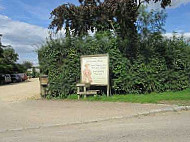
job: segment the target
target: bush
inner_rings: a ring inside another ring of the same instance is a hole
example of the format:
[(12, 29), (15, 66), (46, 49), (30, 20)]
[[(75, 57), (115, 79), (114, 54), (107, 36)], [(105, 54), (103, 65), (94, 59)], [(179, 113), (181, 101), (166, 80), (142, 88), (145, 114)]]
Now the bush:
[(154, 34), (147, 39), (139, 42), (138, 55), (134, 61), (127, 57), (130, 55), (130, 51), (123, 52), (123, 49), (127, 42), (119, 39), (109, 33), (98, 33), (92, 37), (87, 35), (86, 38), (74, 37), (54, 39), (50, 39), (38, 50), (40, 68), (43, 73), (49, 75), (49, 83), (50, 97), (55, 97), (64, 98), (71, 94), (76, 93), (76, 83), (80, 82), (80, 55), (102, 54), (109, 53), (110, 57), (110, 81), (112, 93), (117, 94), (136, 93), (136, 94), (156, 92), (171, 91), (182, 90), (189, 87), (190, 63), (189, 56), (190, 47), (181, 39), (174, 38), (172, 39), (164, 39), (160, 34)]

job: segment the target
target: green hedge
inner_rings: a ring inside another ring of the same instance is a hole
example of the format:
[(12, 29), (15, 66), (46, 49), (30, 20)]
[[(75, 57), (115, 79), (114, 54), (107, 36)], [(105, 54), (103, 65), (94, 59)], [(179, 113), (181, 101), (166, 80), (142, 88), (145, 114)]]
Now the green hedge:
[(138, 57), (132, 60), (129, 57), (131, 52), (127, 50), (127, 41), (123, 41), (116, 37), (106, 33), (99, 33), (92, 37), (88, 36), (84, 38), (75, 37), (54, 39), (49, 40), (38, 50), (40, 68), (43, 74), (47, 74), (49, 77), (49, 84), (50, 96), (64, 98), (71, 94), (76, 93), (76, 85), (80, 80), (80, 56), (83, 55), (102, 54), (109, 53), (110, 57), (110, 79), (111, 89), (113, 94), (120, 94), (135, 93), (137, 94), (154, 92), (173, 91), (182, 90), (189, 87), (190, 63), (190, 47), (181, 39), (175, 38), (166, 40), (162, 36), (154, 34), (144, 41), (139, 41), (139, 45), (137, 53)]

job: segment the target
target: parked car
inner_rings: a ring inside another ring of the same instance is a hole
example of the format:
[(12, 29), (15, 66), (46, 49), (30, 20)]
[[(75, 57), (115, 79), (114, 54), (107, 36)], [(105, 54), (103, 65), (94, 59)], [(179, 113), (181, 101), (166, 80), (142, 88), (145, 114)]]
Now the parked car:
[(20, 77), (21, 75), (22, 81), (24, 81), (28, 79), (28, 78), (26, 74), (24, 73), (19, 73)]
[(5, 78), (4, 74), (0, 74), (0, 85), (5, 84)]
[(11, 78), (11, 75), (9, 74), (5, 74), (5, 83), (11, 83), (12, 82)]
[(12, 82), (10, 74), (0, 74), (0, 84), (4, 84), (11, 83)]
[(20, 82), (22, 81), (22, 79), (20, 75), (18, 74), (11, 74), (11, 78), (13, 83)]

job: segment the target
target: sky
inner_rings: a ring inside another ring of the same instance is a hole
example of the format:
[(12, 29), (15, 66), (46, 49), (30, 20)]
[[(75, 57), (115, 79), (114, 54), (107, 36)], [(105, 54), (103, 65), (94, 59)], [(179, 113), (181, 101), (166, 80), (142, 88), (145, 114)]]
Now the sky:
[[(46, 37), (48, 37), (48, 27), (51, 21), (50, 19), (50, 12), (55, 8), (60, 5), (64, 3), (68, 3), (78, 4), (78, 0), (0, 0), (0, 34), (3, 34), (2, 43), (5, 45), (11, 45), (19, 55), (19, 63), (22, 63), (24, 61), (31, 61), (35, 65), (39, 64), (38, 63), (37, 55), (36, 51), (45, 41)], [(190, 37), (190, 0), (172, 0), (172, 5), (168, 9), (167, 7), (166, 12), (168, 16), (167, 18), (165, 27), (167, 36), (171, 36), (173, 31), (181, 33), (184, 33), (185, 36)], [(160, 9), (159, 4), (155, 4), (151, 2), (149, 5), (150, 7), (156, 9)]]

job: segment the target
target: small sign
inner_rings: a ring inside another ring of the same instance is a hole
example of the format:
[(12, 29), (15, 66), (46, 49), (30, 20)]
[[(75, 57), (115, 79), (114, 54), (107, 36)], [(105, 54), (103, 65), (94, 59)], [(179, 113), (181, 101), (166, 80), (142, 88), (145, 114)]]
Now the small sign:
[(48, 76), (44, 75), (45, 76), (40, 76), (40, 84), (43, 85), (48, 85)]

